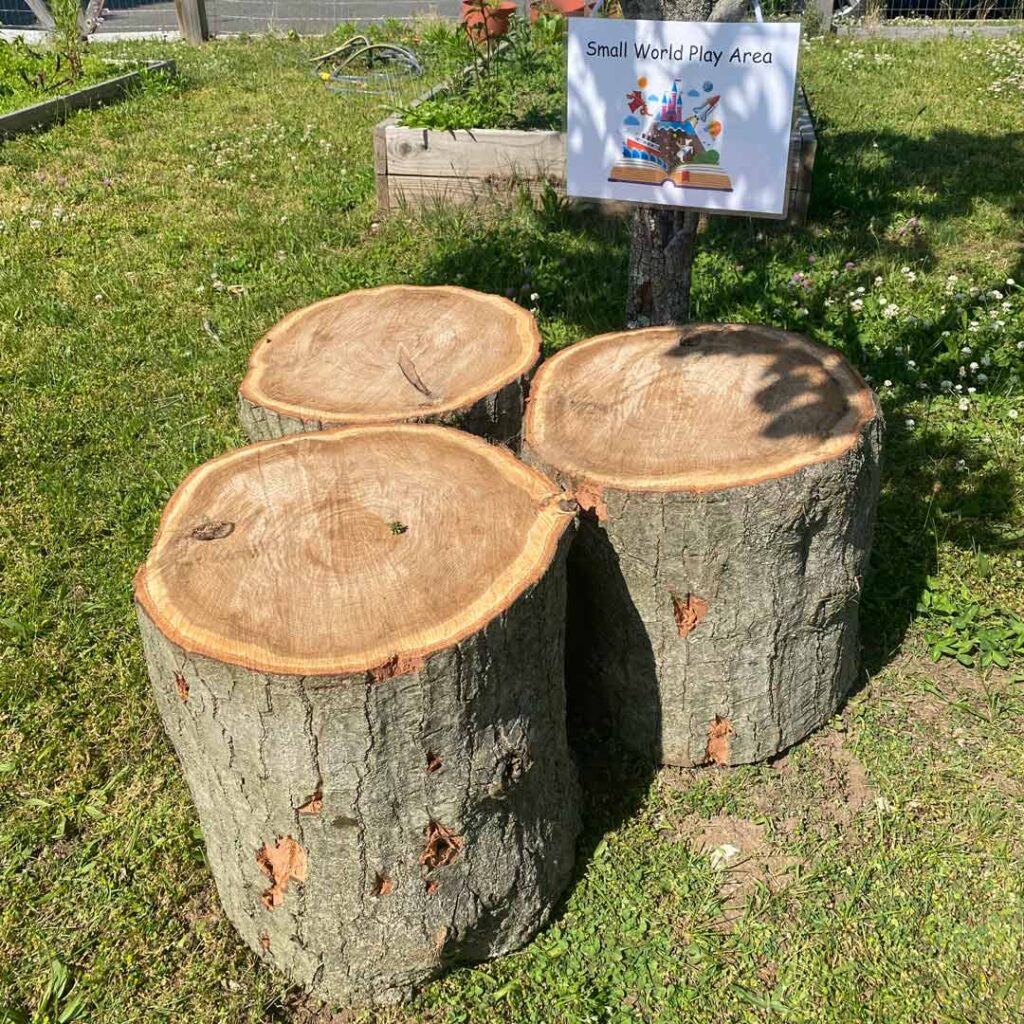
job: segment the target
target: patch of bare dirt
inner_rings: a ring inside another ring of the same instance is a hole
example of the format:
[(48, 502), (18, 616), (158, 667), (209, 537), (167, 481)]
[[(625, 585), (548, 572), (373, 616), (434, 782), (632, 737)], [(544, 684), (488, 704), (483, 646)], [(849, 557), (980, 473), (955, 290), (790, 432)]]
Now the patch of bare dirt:
[(857, 815), (872, 804), (877, 796), (864, 767), (847, 745), (845, 733), (830, 729), (814, 735), (800, 747), (777, 759), (752, 794), (753, 801), (759, 812), (777, 824), (782, 831), (792, 833), (802, 826), (821, 833), (837, 826), (842, 829), (848, 827)]
[(709, 820), (692, 814), (679, 823), (678, 837), (694, 850), (708, 856), (721, 877), (720, 892), (723, 902), (723, 914), (716, 927), (727, 930), (742, 916), (751, 897), (760, 884), (764, 884), (773, 892), (777, 892), (787, 884), (794, 868), (802, 862), (799, 858), (780, 849), (771, 842), (766, 826), (735, 815), (722, 814)]

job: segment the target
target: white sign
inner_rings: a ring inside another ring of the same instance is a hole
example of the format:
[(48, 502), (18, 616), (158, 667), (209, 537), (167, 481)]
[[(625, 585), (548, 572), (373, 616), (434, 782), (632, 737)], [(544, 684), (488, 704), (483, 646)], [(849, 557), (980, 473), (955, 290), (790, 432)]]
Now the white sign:
[(786, 179), (796, 81), (800, 26), (795, 23), (726, 23), (633, 21), (589, 18), (569, 20), (567, 187), (568, 195), (779, 217), (786, 212)]

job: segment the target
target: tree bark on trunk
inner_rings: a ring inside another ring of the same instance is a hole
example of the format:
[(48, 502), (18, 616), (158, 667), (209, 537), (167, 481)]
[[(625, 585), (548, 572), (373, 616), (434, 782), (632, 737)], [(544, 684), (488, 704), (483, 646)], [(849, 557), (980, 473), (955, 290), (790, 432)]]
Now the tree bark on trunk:
[(171, 499), (149, 557), (135, 579), (136, 607), (153, 694), (194, 800), (221, 904), (240, 936), (261, 958), (307, 989), (343, 1004), (394, 1002), (450, 965), (492, 958), (520, 947), (543, 926), (571, 878), (579, 823), (577, 783), (566, 739), (564, 686), (565, 562), (572, 523), (553, 484), (496, 446), (443, 428), (387, 426), (301, 435), (232, 452), (194, 472)]
[[(633, 211), (627, 303), (627, 322), (630, 327), (686, 323), (689, 319), (692, 268), (696, 253), (700, 214), (693, 211), (684, 211), (652, 206), (637, 206)], [(742, 20), (747, 0), (622, 0), (623, 15), (634, 20), (731, 21)]]
[(826, 722), (855, 682), (859, 669), (858, 609), (878, 495), (882, 420), (870, 390), (838, 354), (783, 331), (733, 325), (692, 325), (606, 335), (566, 349), (544, 364), (535, 379), (524, 434), (524, 458), (573, 494), (582, 512), (569, 560), (568, 646), (569, 702), (607, 721), (621, 741), (654, 761), (681, 765), (746, 763), (771, 758)]

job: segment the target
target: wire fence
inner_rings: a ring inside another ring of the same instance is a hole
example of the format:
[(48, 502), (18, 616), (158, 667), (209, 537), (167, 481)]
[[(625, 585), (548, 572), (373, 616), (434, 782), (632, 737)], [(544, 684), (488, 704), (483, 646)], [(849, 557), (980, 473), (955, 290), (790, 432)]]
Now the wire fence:
[[(341, 22), (370, 22), (392, 18), (403, 19), (432, 14), (451, 19), (459, 15), (459, 0), (205, 0), (209, 30), (214, 35), (294, 31), (305, 36), (329, 32)], [(834, 0), (834, 11), (839, 20), (852, 23), (862, 19), (892, 19), (971, 20), (1024, 19), (1024, 0)], [(97, 36), (113, 33), (157, 33), (178, 31), (174, 0), (104, 0), (94, 32)], [(46, 28), (46, 0), (0, 0), (0, 29), (40, 30)], [(801, 14), (805, 3), (813, 6), (815, 0), (764, 0), (765, 15), (792, 16)]]

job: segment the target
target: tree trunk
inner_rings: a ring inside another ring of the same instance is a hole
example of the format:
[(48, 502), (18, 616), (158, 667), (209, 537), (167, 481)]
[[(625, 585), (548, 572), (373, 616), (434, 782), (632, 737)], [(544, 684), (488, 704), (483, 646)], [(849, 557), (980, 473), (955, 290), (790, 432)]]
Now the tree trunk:
[(395, 1001), (448, 965), (485, 959), (519, 948), (543, 925), (570, 879), (579, 824), (576, 783), (565, 736), (563, 671), (565, 556), (571, 521), (553, 484), (497, 447), (444, 428), (392, 426), (303, 435), (233, 452), (194, 472), (172, 497), (135, 591), (148, 669), (159, 709), (195, 802), (224, 911), (250, 948), (298, 983), (340, 1004)]
[(534, 383), (524, 434), (524, 457), (574, 493), (583, 513), (569, 560), (569, 640), (570, 704), (577, 698), (602, 711), (622, 741), (654, 760), (678, 765), (747, 763), (774, 756), (829, 720), (859, 672), (858, 607), (877, 500), (882, 423), (874, 396), (844, 358), (797, 335), (762, 327), (692, 325), (603, 336), (562, 351), (541, 368)]
[(540, 355), (540, 337), (532, 314), (504, 298), (455, 287), (393, 286), (347, 293), (291, 313), (270, 330), (255, 346), (240, 390), (239, 412), (245, 434), (253, 441), (344, 425), (393, 422), (430, 422), (456, 427), (517, 449), (529, 376)]
[[(633, 212), (627, 304), (627, 321), (630, 326), (681, 324), (689, 320), (692, 267), (695, 256), (700, 216), (697, 212), (668, 209), (654, 206), (637, 206)], [(719, 21), (741, 21), (746, 9), (745, 0), (622, 0), (623, 13), (626, 18), (638, 20)]]

